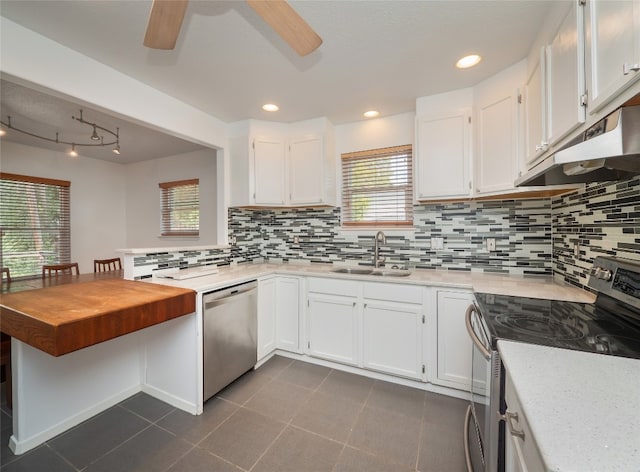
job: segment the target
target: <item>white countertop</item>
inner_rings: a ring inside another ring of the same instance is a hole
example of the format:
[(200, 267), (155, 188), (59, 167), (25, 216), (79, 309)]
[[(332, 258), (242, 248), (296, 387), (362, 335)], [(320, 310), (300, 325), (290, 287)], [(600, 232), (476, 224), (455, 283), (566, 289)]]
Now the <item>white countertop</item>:
[(640, 471), (640, 360), (506, 341), (498, 341), (498, 348), (534, 437), (548, 471), (570, 472)]
[(301, 264), (293, 263), (275, 264), (265, 263), (261, 264), (243, 264), (231, 267), (222, 267), (217, 274), (182, 280), (159, 278), (143, 279), (146, 281), (191, 289), (201, 292), (211, 291), (231, 285), (270, 275), (329, 276), (333, 278), (353, 279), (374, 282), (428, 285), (449, 288), (471, 289), (477, 292), (521, 296), (535, 298), (547, 298), (570, 301), (591, 303), (596, 299), (593, 294), (570, 285), (554, 281), (552, 277), (538, 276), (525, 277), (521, 276), (475, 272), (419, 269), (412, 271), (411, 275), (406, 277), (385, 277), (370, 275), (342, 274), (331, 271), (340, 265), (322, 264)]

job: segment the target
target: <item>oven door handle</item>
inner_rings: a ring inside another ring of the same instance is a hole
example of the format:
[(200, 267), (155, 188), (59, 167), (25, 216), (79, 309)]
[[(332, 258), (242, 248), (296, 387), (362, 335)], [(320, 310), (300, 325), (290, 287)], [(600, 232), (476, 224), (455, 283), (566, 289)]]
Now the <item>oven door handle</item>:
[(469, 440), (470, 424), (472, 420), (472, 408), (469, 404), (465, 415), (464, 434), (464, 449), (467, 472), (474, 472), (473, 469), (470, 452)]
[(480, 351), (487, 361), (491, 358), (491, 353), (478, 337), (473, 328), (471, 319), (473, 314), (476, 310), (475, 305), (471, 304), (466, 311), (465, 317), (466, 327), (469, 334), (474, 344)]

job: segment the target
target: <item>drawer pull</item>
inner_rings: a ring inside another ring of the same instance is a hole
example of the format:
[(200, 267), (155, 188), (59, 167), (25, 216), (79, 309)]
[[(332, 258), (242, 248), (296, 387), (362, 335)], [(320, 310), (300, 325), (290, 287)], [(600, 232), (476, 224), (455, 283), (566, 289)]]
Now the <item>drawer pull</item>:
[(511, 435), (519, 438), (524, 441), (525, 437), (524, 431), (518, 430), (516, 428), (512, 422), (512, 420), (518, 421), (518, 416), (517, 412), (510, 412), (506, 411), (505, 417), (508, 428)]

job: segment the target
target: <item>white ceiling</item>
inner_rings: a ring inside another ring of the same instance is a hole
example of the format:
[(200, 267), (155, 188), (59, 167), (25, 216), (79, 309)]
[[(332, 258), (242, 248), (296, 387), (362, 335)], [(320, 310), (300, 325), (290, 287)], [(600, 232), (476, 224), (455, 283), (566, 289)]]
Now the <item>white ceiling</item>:
[[(325, 116), (335, 124), (361, 120), (365, 109), (378, 109), (383, 116), (415, 111), (415, 98), (474, 85), (526, 56), (551, 4), (547, 0), (345, 1), (330, 0), (289, 2), (324, 40), (319, 49), (305, 57), (299, 57), (242, 1), (190, 1), (175, 51), (159, 51), (145, 48), (142, 43), (151, 4), (151, 0), (64, 1), (0, 0), (0, 15), (112, 67), (227, 122), (251, 118), (287, 122)], [(453, 66), (458, 57), (474, 52), (485, 58), (477, 68), (461, 71)], [(266, 102), (278, 103), (281, 111), (270, 114), (259, 109)]]

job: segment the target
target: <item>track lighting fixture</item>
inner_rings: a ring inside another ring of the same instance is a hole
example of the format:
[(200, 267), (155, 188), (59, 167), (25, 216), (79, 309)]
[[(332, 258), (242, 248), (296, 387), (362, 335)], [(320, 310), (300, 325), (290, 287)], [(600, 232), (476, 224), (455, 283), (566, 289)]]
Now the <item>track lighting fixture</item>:
[[(75, 158), (78, 154), (75, 148), (83, 146), (94, 147), (115, 146), (112, 151), (115, 155), (120, 155), (119, 134), (119, 127), (115, 132), (97, 124), (84, 120), (83, 115), (83, 111), (81, 108), (79, 117), (72, 116), (72, 119), (79, 122), (91, 126), (93, 129), (89, 139), (95, 142), (84, 143), (80, 143), (61, 140), (57, 132), (55, 138), (51, 138), (27, 131), (14, 126), (11, 120), (11, 116), (7, 116), (7, 122), (0, 120), (0, 124), (5, 128), (0, 129), (0, 137), (10, 130), (19, 132), (33, 137), (58, 144), (62, 144), (71, 145), (71, 151), (68, 153)], [(98, 130), (113, 136), (112, 140), (105, 142), (104, 137), (98, 134)]]

